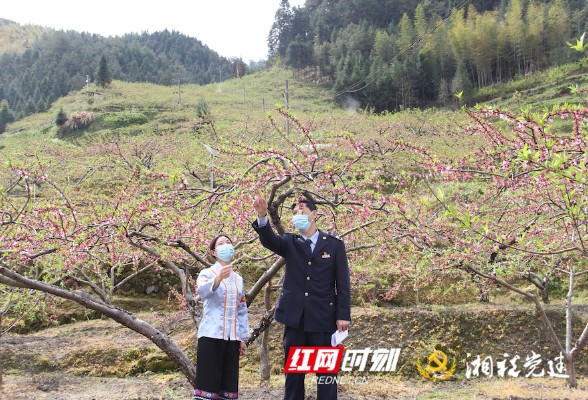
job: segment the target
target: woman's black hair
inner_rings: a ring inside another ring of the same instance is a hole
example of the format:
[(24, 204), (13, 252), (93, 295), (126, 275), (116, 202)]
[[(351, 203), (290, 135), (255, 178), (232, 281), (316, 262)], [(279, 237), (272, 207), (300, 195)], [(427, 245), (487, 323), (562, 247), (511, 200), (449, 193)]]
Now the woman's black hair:
[(217, 240), (221, 237), (225, 237), (232, 243), (230, 244), (234, 243), (232, 242), (231, 238), (224, 234), (219, 234), (212, 239), (209, 245), (209, 250), (212, 251), (216, 249), (216, 244)]

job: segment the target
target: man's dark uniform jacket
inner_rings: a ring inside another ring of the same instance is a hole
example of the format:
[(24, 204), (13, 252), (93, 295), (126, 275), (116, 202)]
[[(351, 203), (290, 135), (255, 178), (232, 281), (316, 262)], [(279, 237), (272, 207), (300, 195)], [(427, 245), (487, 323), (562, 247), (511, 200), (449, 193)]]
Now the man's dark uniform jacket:
[(341, 238), (333, 234), (319, 231), (319, 235), (314, 250), (311, 254), (305, 237), (299, 234), (285, 233), (283, 237), (275, 234), (269, 222), (260, 229), (256, 220), (253, 225), (259, 236), (261, 242), (264, 247), (285, 258), (286, 262), (286, 272), (274, 316), (275, 320), (287, 326), (295, 328), (299, 326), (302, 315), (304, 315), (304, 332), (333, 332), (337, 330), (336, 323), (338, 319), (350, 321), (350, 282), (348, 265), (344, 243)]

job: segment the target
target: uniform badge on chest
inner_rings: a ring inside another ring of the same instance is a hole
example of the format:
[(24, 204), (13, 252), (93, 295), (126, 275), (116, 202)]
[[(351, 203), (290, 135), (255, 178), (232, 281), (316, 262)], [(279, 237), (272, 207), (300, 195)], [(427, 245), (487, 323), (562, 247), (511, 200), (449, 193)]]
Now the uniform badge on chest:
[(330, 254), (326, 253), (328, 252), (323, 252), (325, 253), (322, 255), (322, 258), (330, 258)]

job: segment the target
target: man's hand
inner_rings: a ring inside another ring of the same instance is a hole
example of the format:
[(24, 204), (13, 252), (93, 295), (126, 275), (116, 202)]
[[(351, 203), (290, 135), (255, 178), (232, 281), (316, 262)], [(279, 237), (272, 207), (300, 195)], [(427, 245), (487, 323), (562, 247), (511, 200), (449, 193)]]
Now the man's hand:
[(257, 213), (258, 217), (262, 217), (266, 216), (267, 212), (267, 208), (268, 206), (267, 202), (263, 197), (260, 192), (257, 188), (257, 193), (254, 200), (253, 205), (253, 206)]
[(247, 353), (247, 347), (243, 341), (240, 342), (240, 347), (239, 354), (242, 355), (246, 355)]
[(336, 322), (337, 328), (339, 332), (343, 332), (343, 331), (347, 330), (350, 324), (350, 321), (344, 320), (337, 320)]

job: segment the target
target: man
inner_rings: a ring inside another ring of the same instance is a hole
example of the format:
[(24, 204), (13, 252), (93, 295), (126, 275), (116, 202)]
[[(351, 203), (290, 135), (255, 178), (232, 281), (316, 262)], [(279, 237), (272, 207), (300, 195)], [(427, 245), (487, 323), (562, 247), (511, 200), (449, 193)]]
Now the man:
[[(284, 279), (274, 316), (275, 320), (285, 325), (283, 344), (286, 359), (291, 347), (302, 347), (306, 346), (327, 347), (331, 346), (331, 335), (337, 330), (342, 332), (348, 329), (350, 322), (350, 283), (348, 263), (344, 244), (341, 238), (333, 234), (319, 231), (315, 225), (318, 214), (315, 204), (305, 199), (293, 206), (293, 221), (296, 228), (300, 233), (287, 233), (282, 237), (275, 234), (268, 222), (267, 213), (267, 202), (258, 191), (253, 204), (257, 214), (257, 221), (252, 224), (264, 247), (285, 258), (286, 266)], [(285, 392), (285, 400), (304, 400), (304, 373), (287, 373), (286, 377)], [(337, 396), (337, 385), (335, 379), (328, 378), (318, 379), (323, 375), (335, 377), (337, 374), (317, 374), (317, 400), (335, 400)]]

